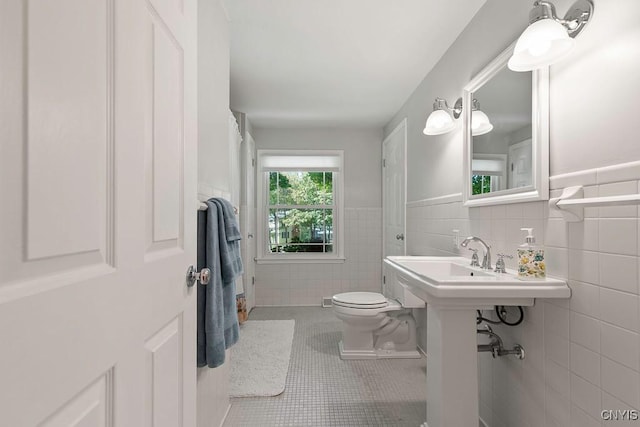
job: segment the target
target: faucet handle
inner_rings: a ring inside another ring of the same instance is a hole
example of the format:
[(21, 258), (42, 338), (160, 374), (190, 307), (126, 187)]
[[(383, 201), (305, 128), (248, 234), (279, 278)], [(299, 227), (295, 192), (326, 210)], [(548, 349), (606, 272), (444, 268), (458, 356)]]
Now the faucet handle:
[(479, 250), (472, 248), (468, 248), (468, 250), (473, 251), (473, 252), (470, 265), (473, 267), (479, 267), (479, 258), (477, 252)]
[(494, 272), (501, 273), (506, 273), (506, 266), (503, 258), (507, 258), (512, 259), (513, 257), (512, 255), (502, 254), (497, 254), (498, 258), (496, 262), (496, 264)]

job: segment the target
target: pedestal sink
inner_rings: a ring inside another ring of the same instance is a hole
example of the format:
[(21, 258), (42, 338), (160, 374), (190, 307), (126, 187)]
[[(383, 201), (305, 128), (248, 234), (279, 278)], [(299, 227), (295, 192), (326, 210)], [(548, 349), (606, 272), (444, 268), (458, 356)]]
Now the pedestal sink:
[(406, 256), (390, 256), (384, 260), (386, 280), (395, 280), (409, 287), (412, 293), (421, 298), (428, 304), (427, 319), (427, 427), (477, 427), (479, 421), (478, 402), (476, 310), (491, 308), (495, 305), (509, 305), (532, 306), (537, 298), (570, 298), (570, 290), (565, 281), (548, 278), (544, 280), (522, 281), (517, 278), (515, 271), (507, 269), (507, 273), (500, 273), (469, 266), (469, 260), (462, 257)]

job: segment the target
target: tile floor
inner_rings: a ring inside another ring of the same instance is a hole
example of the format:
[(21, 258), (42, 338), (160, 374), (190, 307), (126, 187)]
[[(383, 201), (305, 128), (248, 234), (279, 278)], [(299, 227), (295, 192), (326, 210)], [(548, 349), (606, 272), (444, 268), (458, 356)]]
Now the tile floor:
[(265, 426), (361, 426), (418, 427), (426, 418), (426, 359), (366, 360), (342, 361), (339, 357), (337, 344), (341, 337), (341, 323), (329, 308), (311, 307), (258, 307), (251, 312), (250, 320), (292, 319), (296, 321), (292, 352), (285, 390), (281, 395), (273, 397), (249, 398), (232, 398), (230, 411), (225, 422), (224, 427)]

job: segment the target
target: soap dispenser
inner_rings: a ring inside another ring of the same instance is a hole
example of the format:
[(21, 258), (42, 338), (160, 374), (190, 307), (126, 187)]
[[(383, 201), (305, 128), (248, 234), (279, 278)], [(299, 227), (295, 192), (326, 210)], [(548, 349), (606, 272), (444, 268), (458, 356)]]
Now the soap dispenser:
[(519, 246), (517, 250), (518, 258), (518, 278), (522, 280), (529, 280), (544, 279), (546, 276), (546, 267), (544, 257), (544, 251), (545, 250), (535, 245), (535, 238), (533, 235), (533, 228), (521, 228), (521, 230), (527, 232), (525, 243)]

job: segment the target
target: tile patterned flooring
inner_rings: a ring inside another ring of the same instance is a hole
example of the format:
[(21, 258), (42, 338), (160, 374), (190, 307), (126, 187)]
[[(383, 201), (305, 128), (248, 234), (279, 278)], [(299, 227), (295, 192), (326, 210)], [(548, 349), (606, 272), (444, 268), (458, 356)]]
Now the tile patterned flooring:
[(251, 312), (250, 320), (269, 320), (292, 319), (296, 321), (291, 359), (284, 392), (280, 396), (253, 398), (232, 398), (230, 411), (225, 422), (224, 427), (273, 426), (350, 426), (419, 427), (426, 418), (426, 359), (340, 360), (337, 345), (341, 337), (341, 323), (334, 315), (330, 308), (312, 307), (258, 307)]

